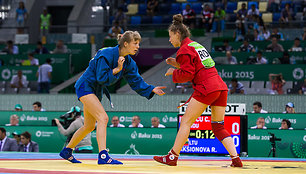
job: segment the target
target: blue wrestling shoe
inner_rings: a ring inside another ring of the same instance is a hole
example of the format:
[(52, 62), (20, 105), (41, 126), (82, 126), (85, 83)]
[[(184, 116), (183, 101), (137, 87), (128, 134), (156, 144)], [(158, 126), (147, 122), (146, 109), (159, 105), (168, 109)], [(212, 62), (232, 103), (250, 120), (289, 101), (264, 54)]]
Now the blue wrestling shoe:
[(123, 163), (117, 160), (111, 158), (109, 155), (107, 150), (103, 150), (99, 153), (98, 158), (98, 162), (99, 166), (101, 164), (107, 164), (118, 165), (122, 165)]
[(72, 154), (72, 150), (71, 148), (67, 148), (65, 147), (60, 153), (59, 155), (63, 158), (67, 160), (72, 163), (81, 163), (80, 161), (76, 160)]

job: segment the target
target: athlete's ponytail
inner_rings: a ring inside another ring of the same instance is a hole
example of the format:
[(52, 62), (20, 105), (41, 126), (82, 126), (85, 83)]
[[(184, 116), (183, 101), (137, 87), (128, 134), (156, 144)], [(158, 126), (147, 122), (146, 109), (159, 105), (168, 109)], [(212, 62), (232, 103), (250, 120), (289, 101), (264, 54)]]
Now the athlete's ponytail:
[(179, 32), (181, 36), (181, 41), (185, 39), (186, 38), (191, 36), (191, 34), (188, 27), (187, 26), (183, 24), (183, 16), (181, 14), (177, 14), (173, 16), (173, 20), (171, 25), (169, 26), (168, 30), (174, 33), (175, 33)]
[(127, 31), (122, 34), (118, 34), (117, 38), (119, 46), (119, 47), (123, 47), (125, 42), (130, 43), (132, 41), (141, 41), (141, 37), (139, 33), (140, 32), (134, 31)]

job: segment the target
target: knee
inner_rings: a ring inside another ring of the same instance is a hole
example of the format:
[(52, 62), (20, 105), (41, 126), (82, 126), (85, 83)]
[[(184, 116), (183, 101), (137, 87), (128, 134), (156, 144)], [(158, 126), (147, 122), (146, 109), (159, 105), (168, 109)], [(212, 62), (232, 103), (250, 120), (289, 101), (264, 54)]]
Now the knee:
[(211, 121), (212, 130), (214, 133), (219, 131), (223, 129), (224, 129), (224, 122), (217, 122)]
[(101, 115), (103, 116), (99, 116), (97, 120), (98, 123), (103, 123), (107, 124), (109, 120), (109, 119), (107, 115)]
[(224, 123), (222, 122), (212, 122), (211, 124), (212, 126), (212, 130), (215, 135), (218, 139), (218, 140), (222, 141), (225, 138), (231, 136), (228, 132), (224, 127)]

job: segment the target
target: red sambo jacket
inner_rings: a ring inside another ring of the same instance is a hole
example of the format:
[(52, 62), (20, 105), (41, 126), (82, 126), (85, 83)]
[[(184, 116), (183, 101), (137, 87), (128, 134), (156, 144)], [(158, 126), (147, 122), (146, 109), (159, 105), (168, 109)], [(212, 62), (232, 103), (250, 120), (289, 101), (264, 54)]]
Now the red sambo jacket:
[(193, 89), (201, 93), (205, 96), (210, 93), (217, 91), (228, 90), (227, 86), (219, 75), (215, 67), (214, 68), (215, 63), (205, 48), (201, 45), (193, 41), (188, 38), (186, 38), (182, 41), (180, 49), (177, 52), (176, 60), (180, 65), (179, 69), (174, 70), (172, 79), (174, 83), (183, 83), (191, 81), (193, 85)]

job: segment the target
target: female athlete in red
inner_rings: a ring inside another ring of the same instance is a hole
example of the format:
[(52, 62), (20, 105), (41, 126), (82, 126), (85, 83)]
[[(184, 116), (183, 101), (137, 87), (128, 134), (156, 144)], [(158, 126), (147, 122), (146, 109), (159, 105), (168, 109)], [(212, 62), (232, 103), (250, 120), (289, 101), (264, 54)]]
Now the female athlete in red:
[(180, 152), (189, 135), (191, 126), (195, 121), (204, 111), (209, 104), (211, 107), (211, 123), (213, 132), (217, 138), (221, 141), (231, 156), (232, 160), (231, 167), (242, 167), (242, 163), (237, 153), (233, 140), (228, 132), (224, 129), (224, 120), (225, 110), (227, 103), (227, 95), (228, 89), (226, 85), (218, 74), (216, 68), (214, 67), (215, 63), (205, 48), (200, 44), (189, 39), (190, 35), (189, 29), (182, 23), (183, 19), (181, 15), (179, 14), (173, 16), (173, 22), (168, 29), (170, 38), (169, 40), (174, 47), (181, 47), (177, 52), (177, 58), (169, 58), (165, 61), (176, 68), (169, 68), (165, 75), (167, 76), (172, 75), (173, 83), (184, 83), (188, 81), (192, 81), (194, 92), (188, 101), (189, 103), (186, 112), (182, 118), (180, 127), (173, 147), (167, 155), (163, 156), (154, 156), (154, 160), (161, 163), (172, 166), (176, 166), (179, 155)]

